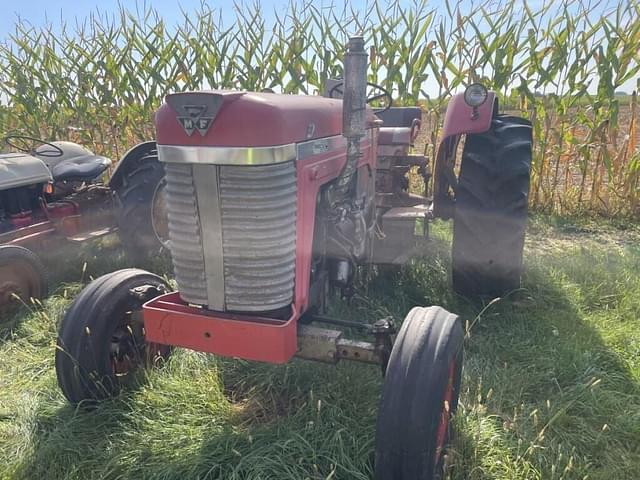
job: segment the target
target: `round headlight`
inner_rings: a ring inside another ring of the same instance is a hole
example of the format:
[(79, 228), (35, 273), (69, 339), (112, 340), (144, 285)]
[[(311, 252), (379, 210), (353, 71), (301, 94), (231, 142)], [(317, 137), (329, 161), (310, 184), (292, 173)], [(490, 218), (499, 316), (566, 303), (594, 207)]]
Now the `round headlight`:
[(472, 107), (478, 107), (487, 101), (488, 93), (487, 89), (483, 84), (475, 83), (468, 86), (464, 93), (464, 99), (467, 104)]

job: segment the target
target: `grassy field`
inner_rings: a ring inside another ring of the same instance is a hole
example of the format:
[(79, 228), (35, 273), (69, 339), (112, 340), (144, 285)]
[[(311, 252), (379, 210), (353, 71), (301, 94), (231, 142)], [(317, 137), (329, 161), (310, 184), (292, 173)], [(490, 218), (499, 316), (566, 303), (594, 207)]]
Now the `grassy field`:
[(483, 2), (368, 0), (359, 6), (346, 2), (292, 1), (272, 12), (258, 2), (245, 2), (230, 8), (208, 3), (164, 17), (148, 2), (129, 12), (124, 6), (113, 16), (94, 11), (87, 17), (75, 19), (67, 14), (41, 25), (26, 18), (16, 18), (15, 28), (0, 38), (0, 135), (15, 129), (40, 138), (75, 141), (116, 160), (131, 146), (154, 137), (153, 117), (167, 93), (211, 88), (308, 94), (323, 92), (327, 79), (342, 77), (343, 51), (349, 34), (362, 31), (369, 55), (368, 80), (385, 86), (398, 105), (422, 104), (430, 125), (427, 154), (433, 158), (447, 100), (466, 85), (479, 81), (498, 93), (502, 104), (532, 120), (535, 142), (532, 164), (531, 206), (539, 211), (567, 215), (597, 213), (606, 216), (640, 216), (640, 133), (637, 95), (616, 96), (621, 89), (629, 93), (640, 90), (640, 0), (517, 2), (502, 0)]
[[(440, 304), (469, 320), (462, 397), (457, 422), (458, 433), (449, 456), (451, 479), (637, 479), (640, 468), (640, 228), (536, 216), (530, 222), (523, 291), (485, 307), (454, 296), (449, 288), (449, 225), (436, 222), (430, 254), (396, 274), (378, 277), (361, 287), (352, 304), (334, 303), (332, 312), (354, 319), (374, 319), (389, 312), (399, 319), (415, 304)], [(345, 363), (336, 368), (298, 360), (286, 366), (269, 366), (178, 350), (166, 366), (151, 373), (141, 387), (88, 412), (68, 406), (57, 388), (53, 363), (56, 325), (69, 301), (90, 278), (127, 264), (115, 243), (96, 246), (80, 252), (65, 252), (74, 260), (49, 259), (55, 269), (53, 297), (4, 321), (0, 335), (0, 479), (185, 478), (236, 479), (366, 479), (371, 477), (374, 427), (381, 380), (377, 368)]]

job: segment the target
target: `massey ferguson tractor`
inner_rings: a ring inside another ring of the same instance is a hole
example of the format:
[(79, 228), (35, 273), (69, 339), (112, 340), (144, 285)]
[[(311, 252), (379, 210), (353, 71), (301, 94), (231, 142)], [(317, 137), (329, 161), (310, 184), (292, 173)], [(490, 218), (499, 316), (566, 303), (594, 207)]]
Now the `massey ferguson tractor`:
[[(441, 478), (452, 416), (458, 403), (463, 355), (463, 327), (459, 317), (437, 306), (412, 308), (398, 329), (390, 317), (356, 322), (326, 316), (327, 295), (332, 289), (349, 296), (358, 267), (366, 263), (397, 263), (422, 250), (427, 220), (437, 217), (454, 219), (453, 276), (455, 290), (467, 296), (497, 296), (519, 287), (531, 156), (531, 126), (526, 120), (499, 114), (496, 96), (477, 83), (450, 101), (435, 164), (433, 199), (409, 192), (406, 175), (413, 166), (428, 181), (430, 175), (425, 157), (408, 154), (421, 122), (419, 108), (392, 108), (388, 91), (366, 82), (367, 58), (362, 37), (352, 37), (345, 52), (344, 79), (329, 86), (326, 97), (228, 91), (210, 91), (170, 94), (155, 116), (158, 155), (165, 168), (169, 244), (178, 292), (157, 275), (136, 269), (119, 270), (96, 279), (79, 294), (62, 320), (56, 352), (56, 370), (59, 385), (69, 402), (90, 404), (118, 393), (137, 370), (166, 358), (174, 346), (225, 356), (281, 364), (295, 357), (333, 363), (342, 359), (380, 365), (385, 375), (376, 433), (375, 478), (382, 480), (421, 480)], [(337, 327), (358, 328), (370, 341), (348, 339)], [(467, 134), (459, 174), (455, 161), (460, 135)]]
[(117, 230), (126, 249), (132, 254), (161, 248), (160, 236), (164, 232), (163, 187), (164, 168), (158, 161), (154, 142), (143, 143), (126, 153), (117, 165), (108, 185), (101, 180), (111, 163), (109, 159), (97, 155), (78, 144), (60, 141), (53, 143), (22, 135), (10, 134), (2, 142), (15, 152), (0, 155), (0, 313), (5, 312), (13, 304), (47, 296), (47, 275), (39, 257), (56, 250), (61, 243), (77, 244), (104, 236)]

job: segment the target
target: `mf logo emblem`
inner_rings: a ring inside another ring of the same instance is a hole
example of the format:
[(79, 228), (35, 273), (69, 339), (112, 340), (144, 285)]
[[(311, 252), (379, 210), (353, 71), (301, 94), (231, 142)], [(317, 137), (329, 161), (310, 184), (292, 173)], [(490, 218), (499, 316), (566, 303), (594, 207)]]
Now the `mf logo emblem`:
[(167, 102), (177, 113), (176, 118), (188, 136), (192, 136), (196, 129), (201, 136), (205, 136), (210, 128), (219, 110), (223, 100), (221, 95), (212, 93), (187, 93), (183, 94), (173, 94), (166, 97)]
[(188, 135), (191, 136), (195, 130), (198, 130), (201, 136), (205, 136), (213, 121), (214, 117), (206, 115), (207, 111), (207, 107), (202, 105), (185, 105), (184, 109), (188, 115), (182, 116), (177, 116), (178, 121), (179, 121)]

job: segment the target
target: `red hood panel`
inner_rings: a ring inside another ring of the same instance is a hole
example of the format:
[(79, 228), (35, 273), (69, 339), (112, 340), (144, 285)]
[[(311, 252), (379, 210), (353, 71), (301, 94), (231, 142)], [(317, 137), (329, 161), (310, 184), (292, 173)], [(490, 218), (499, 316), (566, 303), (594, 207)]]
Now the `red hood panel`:
[[(244, 147), (259, 147), (295, 143), (310, 139), (338, 135), (342, 133), (342, 101), (316, 96), (304, 96), (264, 93), (225, 91), (209, 91), (175, 94), (171, 95), (170, 101), (164, 103), (157, 112), (155, 118), (158, 144), (171, 145)], [(191, 136), (184, 127), (184, 118), (189, 115), (203, 128), (190, 129)], [(213, 95), (218, 97), (207, 101), (203, 95)], [(178, 113), (174, 107), (184, 111)], [(209, 126), (209, 118), (213, 118)]]

